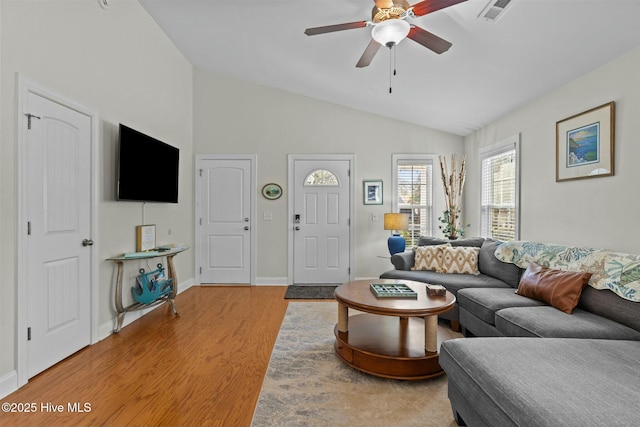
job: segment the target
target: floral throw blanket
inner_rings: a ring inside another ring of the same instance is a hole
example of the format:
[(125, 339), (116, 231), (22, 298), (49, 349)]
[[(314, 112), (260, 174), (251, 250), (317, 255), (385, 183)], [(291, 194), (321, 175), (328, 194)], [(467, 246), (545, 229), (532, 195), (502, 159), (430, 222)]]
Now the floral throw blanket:
[(622, 298), (636, 302), (640, 302), (640, 255), (613, 252), (599, 249), (566, 246), (525, 241), (514, 241), (500, 244), (495, 252), (495, 256), (501, 261), (515, 264), (522, 268), (526, 268), (532, 262), (552, 269), (578, 272), (584, 271), (593, 273), (588, 285), (598, 289), (610, 289)]

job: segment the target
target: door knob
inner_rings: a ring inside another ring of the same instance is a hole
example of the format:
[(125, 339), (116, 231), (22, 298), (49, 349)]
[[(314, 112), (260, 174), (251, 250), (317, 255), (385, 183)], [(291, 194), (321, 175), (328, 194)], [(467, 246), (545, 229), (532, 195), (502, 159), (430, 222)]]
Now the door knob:
[(247, 217), (245, 217), (244, 220), (245, 222), (249, 222), (249, 218)]
[(300, 230), (300, 227), (299, 226), (295, 226), (295, 230), (298, 231)]
[(245, 226), (244, 229), (245, 230), (249, 230), (249, 226)]
[(94, 241), (90, 239), (85, 239), (82, 241), (82, 245), (86, 247), (87, 246), (92, 246), (94, 243)]

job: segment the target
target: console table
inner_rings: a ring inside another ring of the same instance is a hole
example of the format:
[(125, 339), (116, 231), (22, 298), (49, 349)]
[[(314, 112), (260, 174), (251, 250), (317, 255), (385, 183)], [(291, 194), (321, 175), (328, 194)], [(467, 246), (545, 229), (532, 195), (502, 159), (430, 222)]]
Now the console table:
[[(124, 255), (107, 259), (113, 261), (117, 266), (117, 270), (115, 296), (115, 305), (117, 313), (117, 326), (114, 332), (118, 333), (121, 330), (126, 312), (149, 308), (167, 302), (175, 316), (180, 314), (176, 311), (174, 300), (177, 293), (178, 282), (173, 261), (175, 255), (188, 249), (188, 246), (182, 246), (163, 251), (154, 251), (144, 254), (140, 253), (133, 257), (129, 257)], [(166, 257), (167, 261), (167, 277), (173, 280), (173, 283), (171, 292), (158, 298), (154, 301), (148, 304), (134, 303), (124, 308), (122, 298), (123, 276), (124, 264), (127, 262), (155, 258)]]

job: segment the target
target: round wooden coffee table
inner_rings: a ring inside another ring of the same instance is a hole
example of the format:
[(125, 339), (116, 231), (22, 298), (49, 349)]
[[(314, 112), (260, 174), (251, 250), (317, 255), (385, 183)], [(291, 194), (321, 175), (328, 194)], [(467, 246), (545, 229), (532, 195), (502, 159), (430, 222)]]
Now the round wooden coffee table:
[[(445, 296), (427, 296), (425, 283), (406, 280), (374, 279), (347, 282), (336, 288), (334, 296), (338, 303), (338, 322), (334, 329), (336, 339), (334, 347), (336, 352), (345, 363), (352, 367), (367, 373), (382, 377), (407, 380), (416, 380), (429, 378), (444, 374), (438, 363), (439, 340), (437, 332), (438, 324), (438, 315), (452, 309), (456, 300), (454, 295), (447, 291)], [(378, 298), (370, 289), (370, 283), (393, 284), (404, 283), (418, 293), (417, 298)], [(348, 312), (349, 308), (364, 312), (350, 317)]]

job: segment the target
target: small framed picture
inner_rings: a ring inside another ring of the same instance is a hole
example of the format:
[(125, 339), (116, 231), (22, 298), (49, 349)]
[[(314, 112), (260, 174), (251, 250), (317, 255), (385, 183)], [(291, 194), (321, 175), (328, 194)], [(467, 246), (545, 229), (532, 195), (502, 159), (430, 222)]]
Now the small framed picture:
[(156, 248), (156, 225), (141, 225), (136, 227), (136, 252), (142, 252), (152, 250)]
[(281, 197), (282, 193), (282, 189), (280, 185), (274, 183), (271, 183), (264, 185), (262, 189), (262, 194), (266, 199), (271, 200), (275, 200)]
[(614, 138), (615, 120), (614, 101), (565, 119), (556, 123), (556, 182), (579, 179), (608, 176), (612, 176), (614, 172)]
[(379, 205), (383, 204), (383, 184), (382, 180), (364, 180), (363, 183), (363, 204), (368, 205)]

